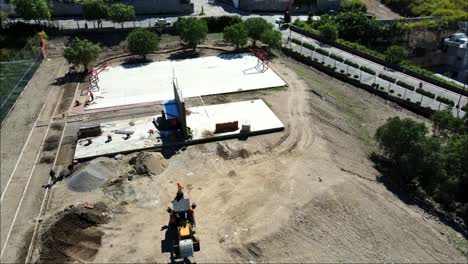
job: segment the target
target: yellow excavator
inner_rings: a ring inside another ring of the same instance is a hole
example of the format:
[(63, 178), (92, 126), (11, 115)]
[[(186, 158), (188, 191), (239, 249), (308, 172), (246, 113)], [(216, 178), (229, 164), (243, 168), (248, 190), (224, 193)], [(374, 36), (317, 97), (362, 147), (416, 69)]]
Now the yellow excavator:
[(194, 202), (191, 206), (189, 199), (184, 198), (184, 194), (182, 191), (183, 187), (177, 182), (178, 190), (176, 197), (172, 202), (172, 208), (168, 207), (167, 211), (170, 215), (169, 228), (176, 230), (177, 236), (173, 241), (172, 250), (175, 258), (185, 258), (192, 257), (194, 253), (200, 251), (200, 242), (195, 235), (195, 228), (196, 226), (194, 212), (196, 205)]

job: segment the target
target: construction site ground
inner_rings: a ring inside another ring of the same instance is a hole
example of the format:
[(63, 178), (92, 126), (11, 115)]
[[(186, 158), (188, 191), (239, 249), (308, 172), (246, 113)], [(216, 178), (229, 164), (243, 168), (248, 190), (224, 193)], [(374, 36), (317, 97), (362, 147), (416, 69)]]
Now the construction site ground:
[[(48, 171), (55, 162), (57, 170), (71, 163), (77, 131), (81, 123), (96, 120), (115, 120), (146, 115), (160, 111), (157, 106), (113, 111), (66, 117), (66, 110), (71, 105), (74, 91), (78, 100), (81, 89), (87, 86), (85, 82), (78, 86), (73, 81), (50, 86), (49, 76), (40, 77), (43, 82), (59, 92), (50, 101), (24, 95), (19, 99), (25, 102), (43, 101), (52, 120), (44, 123), (51, 128), (26, 140), (30, 129), (2, 127), (2, 191), (8, 191), (2, 201), (2, 262), (21, 262), (32, 251), (32, 261), (47, 262), (83, 262), (106, 263), (170, 262), (169, 253), (162, 253), (161, 243), (167, 233), (160, 228), (168, 224), (169, 217), (165, 210), (176, 193), (176, 182), (182, 183), (187, 197), (198, 204), (196, 211), (197, 234), (201, 241), (201, 249), (191, 261), (200, 262), (465, 262), (466, 258), (461, 251), (468, 244), (462, 236), (416, 206), (406, 203), (386, 187), (368, 156), (377, 149), (372, 138), (377, 128), (389, 117), (398, 116), (424, 120), (407, 111), (358, 89), (338, 81), (280, 55), (269, 64), (289, 87), (224, 95), (206, 96), (202, 99), (206, 105), (257, 99), (263, 99), (285, 126), (285, 131), (251, 138), (244, 141), (232, 140), (196, 145), (166, 153), (164, 159), (158, 152), (140, 152), (114, 158), (99, 158), (78, 166), (77, 170), (100, 168), (109, 173), (102, 186), (78, 185), (73, 175), (53, 186), (43, 207), (44, 190), (40, 186), (48, 182)], [(59, 154), (54, 162), (56, 150), (45, 151), (36, 141), (51, 136), (57, 137)], [(23, 152), (18, 169), (26, 171), (15, 176), (6, 190), (4, 184), (13, 170), (16, 159)], [(58, 72), (63, 59), (58, 56), (50, 60), (55, 63), (47, 72)], [(106, 50), (103, 58), (123, 53), (119, 45)], [(34, 123), (34, 112), (28, 109), (18, 113), (11, 114), (25, 115), (24, 119)], [(199, 56), (218, 55), (222, 50), (200, 49)], [(4, 160), (10, 158), (7, 152), (12, 152), (10, 164), (4, 169)], [(220, 48), (218, 39), (205, 44)], [(48, 65), (46, 61), (41, 65), (35, 79)], [(198, 99), (188, 101), (193, 107), (201, 104)], [(40, 132), (41, 124), (27, 127)], [(23, 151), (15, 145), (15, 136), (20, 147), (27, 143)], [(162, 49), (178, 45), (162, 44)], [(82, 191), (91, 186), (95, 188), (88, 192)], [(43, 216), (36, 218), (43, 208)]]

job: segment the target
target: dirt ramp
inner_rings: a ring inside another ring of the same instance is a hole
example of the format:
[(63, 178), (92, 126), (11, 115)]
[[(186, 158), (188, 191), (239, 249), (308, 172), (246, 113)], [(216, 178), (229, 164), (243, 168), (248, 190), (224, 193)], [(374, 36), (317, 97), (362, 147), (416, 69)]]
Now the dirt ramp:
[(162, 173), (167, 168), (168, 164), (167, 160), (160, 153), (156, 152), (140, 152), (133, 160), (135, 168), (137, 174), (151, 174), (158, 175)]
[(98, 204), (94, 206), (78, 207), (67, 208), (67, 210), (59, 213), (55, 216), (54, 221), (50, 224), (48, 228), (42, 235), (38, 263), (63, 263), (76, 262), (80, 263), (85, 262), (92, 261), (95, 257), (101, 245), (102, 237), (104, 233), (99, 228), (100, 224), (106, 223), (110, 220), (108, 210), (103, 204)]
[(69, 190), (76, 192), (89, 192), (99, 188), (107, 181), (111, 178), (119, 175), (120, 173), (115, 164), (114, 160), (106, 158), (100, 158), (90, 162), (90, 163), (80, 169), (67, 179), (67, 186)]

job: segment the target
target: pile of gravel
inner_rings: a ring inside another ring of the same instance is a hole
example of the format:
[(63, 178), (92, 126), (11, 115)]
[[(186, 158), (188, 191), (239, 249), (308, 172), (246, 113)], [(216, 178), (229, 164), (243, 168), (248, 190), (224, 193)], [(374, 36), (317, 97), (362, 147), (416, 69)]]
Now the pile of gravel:
[(106, 166), (104, 162), (94, 162), (96, 163), (91, 163), (77, 171), (73, 175), (68, 178), (67, 183), (67, 187), (71, 190), (77, 192), (89, 192), (101, 187), (102, 187), (107, 180), (115, 176), (113, 171)]

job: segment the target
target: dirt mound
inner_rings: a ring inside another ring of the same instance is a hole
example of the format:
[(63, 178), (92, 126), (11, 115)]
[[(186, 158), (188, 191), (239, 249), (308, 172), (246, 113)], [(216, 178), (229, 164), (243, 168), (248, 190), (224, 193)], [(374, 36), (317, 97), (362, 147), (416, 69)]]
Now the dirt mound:
[(224, 160), (228, 160), (233, 159), (240, 157), (244, 159), (249, 157), (250, 154), (248, 150), (243, 147), (237, 146), (238, 145), (233, 145), (221, 143), (217, 143), (217, 154), (223, 158)]
[(159, 175), (167, 168), (168, 164), (167, 160), (160, 153), (154, 152), (141, 152), (134, 158), (134, 164), (137, 174), (152, 174)]
[(71, 176), (69, 178), (67, 181), (67, 185), (70, 190), (77, 192), (89, 192), (101, 187), (109, 179), (116, 176), (119, 172), (113, 164), (114, 160), (104, 158), (93, 160), (93, 161), (87, 165), (82, 167)]
[(56, 219), (41, 236), (41, 248), (39, 254), (39, 258), (37, 262), (42, 263), (88, 262), (93, 260), (101, 245), (101, 240), (104, 233), (98, 228), (99, 224), (107, 223), (109, 219), (108, 209), (104, 204), (100, 203), (88, 208), (80, 208), (74, 207), (68, 208), (64, 211), (57, 214)]

